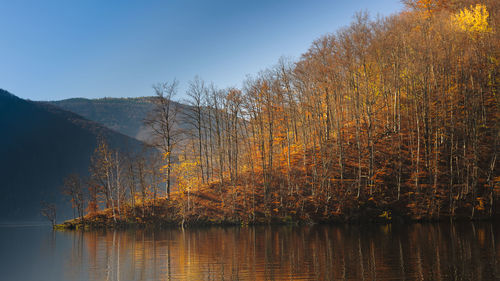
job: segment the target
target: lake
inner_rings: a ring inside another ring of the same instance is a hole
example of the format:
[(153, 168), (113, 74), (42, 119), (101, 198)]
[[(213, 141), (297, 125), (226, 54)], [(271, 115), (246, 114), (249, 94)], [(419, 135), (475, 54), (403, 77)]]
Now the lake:
[(96, 231), (80, 232), (76, 231), (54, 232), (47, 226), (14, 225), (0, 226), (0, 280), (49, 280), (53, 281), (62, 280), (500, 280), (500, 223), (453, 223), (396, 225), (344, 225), (225, 227), (216, 227), (181, 229), (109, 231)]

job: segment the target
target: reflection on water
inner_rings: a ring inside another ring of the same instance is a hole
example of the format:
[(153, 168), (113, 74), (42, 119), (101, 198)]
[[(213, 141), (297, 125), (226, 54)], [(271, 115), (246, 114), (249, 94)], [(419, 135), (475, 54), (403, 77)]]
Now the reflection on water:
[(110, 231), (52, 233), (46, 229), (12, 229), (0, 228), (2, 272), (6, 272), (7, 280), (375, 280), (498, 280), (500, 276), (500, 248), (499, 241), (500, 225), (488, 223), (459, 223), (453, 224), (417, 224), (406, 226), (377, 225), (363, 226), (312, 226), (290, 227), (284, 226), (262, 227), (221, 227), (185, 229)]

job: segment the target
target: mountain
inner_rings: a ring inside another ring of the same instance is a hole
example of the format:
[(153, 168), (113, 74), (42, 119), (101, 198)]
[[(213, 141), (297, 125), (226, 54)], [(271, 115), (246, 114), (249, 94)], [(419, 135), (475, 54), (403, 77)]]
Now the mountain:
[[(133, 138), (147, 142), (151, 140), (151, 130), (144, 124), (144, 120), (148, 117), (154, 106), (153, 101), (154, 97), (140, 97), (138, 98), (109, 98), (95, 99), (75, 98), (58, 101), (46, 102), (68, 111), (71, 111), (88, 119), (99, 123), (111, 129)], [(180, 117), (182, 113), (188, 110), (189, 106), (174, 102), (173, 104), (178, 108)], [(177, 124), (182, 127), (187, 124)]]
[(39, 219), (40, 201), (56, 202), (58, 206), (58, 219), (67, 218), (72, 212), (70, 206), (61, 195), (60, 190), (64, 178), (71, 173), (76, 173), (84, 176), (88, 175), (88, 167), (99, 136), (104, 137), (112, 148), (122, 150), (137, 151), (142, 149), (142, 142), (109, 129), (97, 123), (84, 118), (72, 112), (66, 111), (48, 103), (36, 102), (21, 99), (0, 88), (0, 221), (28, 220)]

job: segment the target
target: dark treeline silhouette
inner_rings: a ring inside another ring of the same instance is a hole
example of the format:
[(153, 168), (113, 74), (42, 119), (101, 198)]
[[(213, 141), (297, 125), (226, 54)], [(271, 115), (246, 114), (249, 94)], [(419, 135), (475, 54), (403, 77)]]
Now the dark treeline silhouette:
[[(50, 205), (49, 215), (56, 206), (58, 219), (71, 218), (71, 207), (61, 195), (60, 189), (63, 185), (63, 179), (70, 174), (77, 174), (81, 177), (88, 177), (88, 168), (91, 156), (97, 143), (96, 136), (102, 136), (107, 139), (111, 147), (124, 151), (129, 150), (133, 151), (141, 150), (142, 144), (138, 141), (115, 132), (75, 114), (44, 103), (35, 102), (21, 99), (1, 89), (0, 90), (0, 221), (35, 220), (40, 220), (40, 209), (48, 210), (46, 204)], [(50, 203), (40, 204), (41, 200)]]

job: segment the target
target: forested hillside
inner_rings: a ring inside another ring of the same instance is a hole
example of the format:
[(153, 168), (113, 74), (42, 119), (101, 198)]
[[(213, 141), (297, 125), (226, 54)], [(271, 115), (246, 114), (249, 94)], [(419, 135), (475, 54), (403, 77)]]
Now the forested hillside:
[[(68, 111), (73, 112), (95, 122), (99, 123), (113, 130), (133, 138), (143, 141), (151, 141), (151, 131), (148, 126), (143, 123), (154, 108), (154, 97), (141, 97), (139, 98), (109, 98), (95, 99), (75, 98), (57, 101), (50, 101), (49, 103)], [(179, 112), (187, 110), (187, 106), (175, 102), (175, 106), (179, 108)]]
[(150, 133), (144, 125), (144, 120), (152, 109), (153, 105), (151, 101), (147, 98), (111, 98), (95, 99), (73, 98), (59, 101), (51, 101), (49, 103), (61, 108), (80, 115), (88, 119), (102, 124), (111, 129), (131, 137), (141, 140), (146, 140), (150, 137)]
[(0, 179), (0, 221), (31, 220), (40, 220), (41, 201), (56, 203), (59, 219), (72, 217), (71, 205), (62, 194), (63, 179), (73, 173), (84, 177), (89, 174), (89, 165), (91, 156), (97, 146), (97, 139), (102, 138), (107, 140), (112, 148), (125, 152), (142, 151), (142, 144), (138, 141), (115, 132), (73, 113), (65, 111), (51, 105), (24, 100), (0, 89)]
[[(148, 206), (146, 192), (134, 211), (134, 217), (141, 222), (150, 215), (182, 221), (216, 220), (240, 222), (267, 221), (275, 219), (317, 221), (362, 219), (389, 220), (393, 217), (420, 219), (492, 217), (497, 212), (500, 187), (499, 147), (500, 143), (499, 50), (498, 24), (500, 3), (496, 1), (475, 1), (415, 0), (406, 2), (406, 10), (394, 16), (373, 20), (363, 13), (356, 14), (351, 25), (317, 39), (298, 61), (280, 60), (277, 65), (247, 80), (243, 88), (218, 90), (195, 78), (188, 91), (193, 107), (190, 119), (195, 126), (191, 138), (179, 146), (165, 145), (172, 139), (165, 129), (173, 116), (166, 110), (168, 102), (156, 104), (158, 136), (166, 160), (157, 170), (165, 183), (175, 176), (177, 189), (168, 200), (152, 200)], [(158, 97), (170, 100), (172, 85), (167, 83)], [(180, 155), (180, 164), (172, 164), (168, 160), (170, 154)]]

